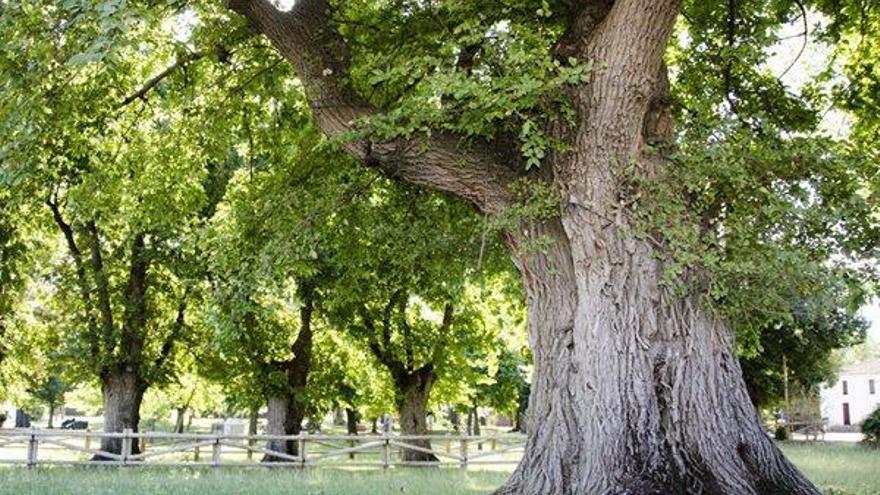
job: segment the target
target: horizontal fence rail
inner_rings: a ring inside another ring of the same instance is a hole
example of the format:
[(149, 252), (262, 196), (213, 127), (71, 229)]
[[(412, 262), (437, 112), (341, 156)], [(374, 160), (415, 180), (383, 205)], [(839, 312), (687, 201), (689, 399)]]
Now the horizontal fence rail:
[[(159, 467), (221, 467), (225, 466), (378, 468), (383, 469), (404, 466), (453, 466), (463, 469), (473, 466), (501, 466), (518, 464), (523, 451), (526, 436), (512, 433), (480, 436), (456, 435), (342, 435), (304, 434), (288, 436), (278, 435), (208, 434), (123, 431), (119, 433), (65, 430), (31, 429), (0, 429), (0, 464), (25, 465), (31, 468), (44, 465), (152, 466)], [(273, 449), (269, 445), (292, 441), (297, 447), (295, 455)], [(120, 452), (110, 452), (101, 449), (101, 439), (117, 439)], [(432, 456), (438, 460), (403, 460), (406, 451)], [(260, 462), (265, 458), (271, 458), (272, 462)]]

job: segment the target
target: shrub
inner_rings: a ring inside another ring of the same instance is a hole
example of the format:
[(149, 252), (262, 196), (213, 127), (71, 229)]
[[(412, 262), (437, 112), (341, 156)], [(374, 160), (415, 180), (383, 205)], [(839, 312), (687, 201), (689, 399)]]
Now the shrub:
[(774, 439), (778, 441), (785, 441), (789, 439), (789, 433), (788, 429), (784, 426), (780, 425), (776, 429), (774, 433)]
[(880, 447), (880, 405), (862, 422), (861, 430), (864, 435), (864, 443), (874, 447)]

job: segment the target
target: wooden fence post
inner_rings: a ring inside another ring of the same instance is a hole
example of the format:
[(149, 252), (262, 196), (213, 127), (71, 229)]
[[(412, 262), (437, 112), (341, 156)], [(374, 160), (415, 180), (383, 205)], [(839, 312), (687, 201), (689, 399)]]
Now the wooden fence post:
[(32, 427), (30, 436), (28, 444), (27, 457), (27, 464), (29, 469), (33, 469), (37, 463), (38, 441), (35, 433), (35, 429), (36, 428)]
[(300, 432), (298, 440), (298, 453), (301, 459), (301, 467), (305, 468), (307, 461), (307, 444), (306, 437), (308, 436), (308, 432)]
[(90, 449), (91, 445), (91, 434), (90, 436), (91, 431), (90, 430), (86, 430), (85, 441), (85, 449)]
[(383, 433), (383, 446), (381, 459), (382, 465), (383, 470), (387, 470), (390, 466), (391, 450), (389, 434), (387, 431)]
[(197, 444), (194, 448), (194, 462), (198, 462), (200, 459), (200, 448)]
[(147, 438), (146, 436), (142, 436), (139, 440), (140, 453), (142, 454), (146, 453), (147, 449)]
[(214, 441), (212, 447), (212, 465), (217, 468), (220, 464), (221, 456), (221, 442), (220, 444), (221, 439), (219, 434), (215, 436)]
[(122, 448), (122, 460), (123, 464), (126, 464), (129, 458), (132, 453), (132, 429), (128, 428), (123, 429)]
[(466, 437), (461, 438), (460, 454), (461, 458), (460, 465), (461, 470), (467, 470), (468, 448), (468, 441)]

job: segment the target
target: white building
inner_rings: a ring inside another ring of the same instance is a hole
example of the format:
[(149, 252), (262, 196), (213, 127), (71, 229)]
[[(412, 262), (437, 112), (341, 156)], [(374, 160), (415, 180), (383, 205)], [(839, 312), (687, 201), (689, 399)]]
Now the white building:
[(822, 417), (828, 419), (828, 426), (833, 427), (855, 426), (859, 424), (880, 405), (880, 359), (847, 365), (839, 370), (837, 382), (830, 386), (826, 384), (822, 387), (820, 393)]

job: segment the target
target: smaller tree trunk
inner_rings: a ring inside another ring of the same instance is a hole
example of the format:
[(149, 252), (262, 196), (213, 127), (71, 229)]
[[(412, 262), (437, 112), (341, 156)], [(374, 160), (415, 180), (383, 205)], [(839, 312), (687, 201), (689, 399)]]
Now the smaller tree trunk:
[(184, 419), (185, 421), (185, 414), (188, 408), (184, 407), (178, 407), (176, 410), (176, 417), (175, 432), (179, 434), (184, 432), (185, 428)]
[[(478, 407), (476, 403), (477, 402), (473, 402), (471, 408), (472, 415), (473, 419), (473, 424), (471, 432), (472, 435), (477, 436), (481, 435), (480, 422)], [(478, 442), (477, 446), (478, 450), (482, 450), (482, 443)]]
[(336, 407), (334, 410), (334, 417), (333, 422), (334, 426), (341, 426), (346, 424), (346, 418), (344, 409), (340, 407)]
[[(347, 431), (348, 435), (353, 436), (358, 436), (358, 423), (359, 415), (355, 409), (349, 408), (345, 408), (346, 417)], [(349, 444), (352, 448), (356, 446), (357, 442), (355, 441), (350, 441)], [(355, 453), (350, 451), (349, 456), (350, 460), (355, 458)]]
[(350, 435), (357, 435), (358, 433), (357, 428), (359, 420), (359, 415), (357, 411), (351, 408), (346, 408), (345, 411), (346, 417), (347, 433)]
[(378, 425), (378, 418), (374, 417), (371, 422), (371, 434), (375, 435), (379, 434)]
[[(255, 406), (249, 410), (249, 416), (248, 435), (253, 436), (257, 435), (258, 418), (259, 412), (259, 408)], [(248, 450), (247, 456), (250, 461), (253, 455), (253, 450)], [(251, 438), (248, 441), (248, 446), (253, 447), (255, 440)]]
[[(267, 435), (298, 435), (302, 430), (302, 422), (304, 418), (304, 407), (291, 397), (281, 396), (273, 396), (268, 399), (267, 430)], [(272, 439), (267, 442), (267, 449), (290, 455), (298, 455), (298, 446), (296, 441), (292, 440)], [(288, 462), (290, 460), (267, 454), (263, 457), (262, 462)]]
[(527, 433), (527, 421), (528, 405), (531, 388), (530, 384), (525, 384), (520, 390), (518, 396), (518, 403), (517, 408), (514, 413), (514, 425), (513, 432)]
[(48, 429), (52, 429), (54, 428), (53, 424), (53, 420), (55, 413), (55, 409), (56, 407), (54, 403), (49, 403), (49, 407), (48, 420), (47, 427)]
[[(301, 434), (306, 405), (302, 398), (308, 382), (308, 377), (311, 364), (312, 342), (312, 329), (311, 322), (314, 306), (315, 290), (310, 284), (301, 284), (299, 294), (304, 304), (300, 309), (300, 328), (296, 339), (291, 347), (292, 359), (274, 364), (287, 373), (287, 388), (283, 394), (271, 394), (268, 400), (267, 429), (270, 435), (296, 435)], [(269, 440), (267, 449), (292, 455), (298, 455), (297, 442), (292, 440)], [(288, 462), (289, 460), (266, 454), (262, 462)]]
[[(110, 433), (118, 433), (130, 428), (133, 432), (138, 432), (140, 417), (140, 408), (147, 385), (137, 374), (123, 370), (107, 372), (102, 378), (102, 389), (104, 413), (104, 431)], [(119, 455), (122, 451), (122, 438), (101, 438), (101, 450)], [(131, 443), (132, 447), (131, 454), (140, 454), (140, 445), (138, 439), (134, 438)], [(96, 454), (92, 459), (98, 461), (112, 460), (100, 454)]]
[[(398, 411), (401, 430), (403, 435), (423, 436), (429, 434), (427, 422), (427, 405), (431, 389), (436, 378), (433, 368), (427, 367), (408, 374), (395, 377), (395, 382), (397, 389), (397, 396), (396, 403)], [(403, 448), (401, 452), (401, 460), (405, 462), (435, 462), (439, 460), (434, 454)], [(423, 449), (432, 449), (429, 439), (417, 439), (415, 440), (404, 440), (404, 443), (410, 444)]]

